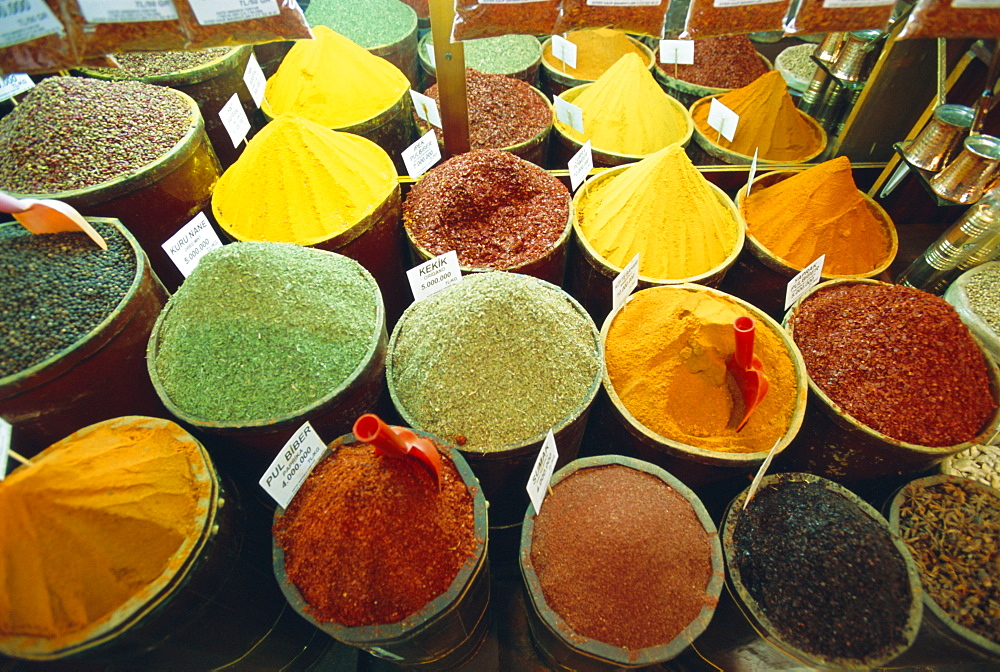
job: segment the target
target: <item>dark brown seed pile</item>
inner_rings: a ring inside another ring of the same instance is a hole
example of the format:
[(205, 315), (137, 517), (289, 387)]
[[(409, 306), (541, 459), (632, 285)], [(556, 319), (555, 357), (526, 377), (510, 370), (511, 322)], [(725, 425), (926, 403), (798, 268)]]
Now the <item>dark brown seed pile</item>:
[(404, 204), (404, 223), (419, 245), (436, 255), (456, 249), (461, 266), (479, 269), (507, 269), (538, 258), (554, 245), (565, 229), (568, 221), (570, 196), (568, 190), (560, 181), (537, 166), (505, 151), (490, 149), (473, 151), (452, 158), (429, 172), (411, 190)]
[(114, 227), (94, 221), (93, 226), (108, 242), (108, 251), (101, 251), (83, 232), (33, 235), (15, 223), (0, 226), (0, 340), (0, 377), (17, 373), (72, 345), (87, 334), (117, 307), (129, 289), (135, 276), (135, 257), (127, 241)]
[(134, 172), (165, 154), (181, 140), (189, 129), (191, 112), (184, 100), (172, 89), (135, 82), (106, 82), (89, 78), (55, 77), (43, 81), (7, 116), (0, 120), (0, 189), (22, 194), (42, 194), (89, 187)]
[(968, 481), (957, 479), (951, 482), (925, 486), (912, 484), (907, 486), (899, 514), (900, 536), (910, 549), (917, 564), (925, 592), (956, 622), (994, 642), (1000, 643), (1000, 495), (995, 491)]
[(108, 68), (94, 69), (105, 75), (110, 75), (117, 79), (132, 79), (171, 74), (194, 68), (218, 59), (232, 50), (229, 46), (190, 51), (130, 52), (115, 54), (115, 58), (120, 65), (120, 69)]
[[(469, 121), (470, 143), (472, 149), (500, 149), (527, 142), (543, 131), (552, 122), (552, 111), (548, 104), (526, 82), (503, 75), (482, 73), (467, 67), (466, 81)], [(426, 90), (427, 95), (439, 101), (438, 87), (437, 83)]]

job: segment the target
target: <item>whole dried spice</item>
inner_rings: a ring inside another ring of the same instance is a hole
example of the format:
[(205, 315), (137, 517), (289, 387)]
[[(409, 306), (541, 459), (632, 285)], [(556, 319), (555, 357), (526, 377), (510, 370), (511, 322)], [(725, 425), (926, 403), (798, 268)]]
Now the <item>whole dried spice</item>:
[(940, 483), (912, 483), (905, 488), (899, 510), (899, 534), (909, 548), (917, 564), (925, 593), (956, 623), (995, 643), (1000, 643), (1000, 495), (997, 491), (964, 479), (951, 479)]
[(457, 41), (485, 37), (493, 37), (508, 34), (551, 35), (560, 13), (561, 0), (516, 0), (499, 3), (486, 3), (475, 0), (455, 0), (455, 14), (452, 30), (452, 40)]
[(790, 34), (803, 34), (854, 31), (869, 29), (883, 29), (889, 21), (896, 3), (895, 0), (867, 0), (863, 2), (850, 1), (839, 3), (832, 3), (827, 0), (800, 0), (799, 8), (785, 30)]
[(899, 35), (899, 39), (910, 38), (962, 38), (969, 37), (990, 38), (1000, 37), (1000, 15), (994, 3), (961, 3), (966, 6), (960, 6), (953, 0), (919, 0), (911, 12), (903, 29)]
[(552, 32), (556, 34), (578, 29), (604, 27), (609, 27), (630, 33), (650, 36), (660, 38), (663, 34), (664, 19), (670, 0), (662, 0), (654, 4), (638, 3), (630, 6), (627, 2), (616, 1), (598, 5), (590, 0), (563, 0), (561, 6), (562, 12)]
[(955, 445), (977, 437), (994, 413), (996, 407), (983, 354), (952, 306), (941, 298), (913, 288), (872, 283), (848, 283), (821, 289), (803, 301), (790, 321), (794, 339), (802, 353), (811, 379), (830, 399), (859, 422), (890, 437), (918, 445), (938, 447)]
[(554, 486), (535, 522), (530, 555), (547, 605), (561, 617), (577, 635), (633, 650), (668, 644), (701, 613), (703, 606), (713, 606), (716, 600), (706, 592), (712, 573), (710, 537), (687, 498), (652, 474), (619, 464), (581, 469)]
[(756, 32), (783, 30), (783, 22), (789, 3), (785, 0), (759, 0), (748, 2), (740, 0), (691, 0), (684, 31), (682, 38), (698, 39), (702, 38), (727, 35), (740, 35)]
[(746, 86), (769, 70), (748, 38), (744, 35), (718, 37), (696, 40), (694, 46), (694, 63), (676, 65), (663, 63), (658, 61), (656, 67), (664, 74), (686, 82), (712, 88), (731, 89)]
[(441, 489), (418, 461), (377, 455), (373, 446), (360, 442), (343, 443), (343, 437), (330, 445), (331, 452), (314, 468), (284, 513), (277, 516), (272, 530), (284, 553), (285, 573), (307, 602), (307, 610), (317, 621), (337, 623), (349, 627), (397, 623), (448, 590), (461, 568), (473, 557), (477, 544), (472, 497), (448, 452), (441, 450)]
[(102, 77), (116, 79), (135, 79), (168, 75), (195, 68), (220, 59), (230, 53), (232, 49), (228, 47), (220, 47), (191, 51), (130, 52), (115, 55), (121, 68), (104, 68), (96, 69)]
[(991, 327), (996, 334), (1000, 337), (1000, 264), (990, 264), (979, 269), (976, 273), (971, 275), (964, 287), (970, 308)]
[(506, 152), (495, 150), (474, 150), (452, 158), (434, 168), (412, 188), (404, 204), (404, 224), (418, 244), (435, 256), (455, 249), (462, 266), (479, 269), (508, 269), (539, 258), (552, 249), (568, 226), (570, 195), (563, 183), (535, 165)]
[[(552, 124), (553, 112), (548, 102), (525, 81), (498, 74), (489, 74), (466, 68), (466, 88), (471, 149), (502, 149), (530, 141), (543, 132)], [(438, 84), (434, 84), (424, 93), (440, 103)], [(414, 118), (424, 131), (429, 130), (428, 123), (414, 114)]]

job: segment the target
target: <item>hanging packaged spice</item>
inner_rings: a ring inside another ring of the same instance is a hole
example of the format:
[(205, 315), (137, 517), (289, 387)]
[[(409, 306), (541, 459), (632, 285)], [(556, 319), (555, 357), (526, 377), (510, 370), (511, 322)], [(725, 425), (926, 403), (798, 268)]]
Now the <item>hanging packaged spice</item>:
[(883, 29), (889, 21), (895, 4), (895, 0), (801, 0), (798, 8), (785, 24), (785, 34), (807, 34), (840, 31), (853, 31), (871, 29)]
[(786, 0), (691, 0), (684, 31), (681, 35), (681, 39), (697, 39), (715, 36), (745, 34), (751, 32), (782, 30), (784, 20), (789, 4)]
[(312, 38), (312, 34), (303, 13), (296, 0), (262, 0), (251, 8), (244, 8), (239, 0), (214, 1), (210, 0), (178, 0), (176, 6), (181, 25), (189, 37), (188, 49), (197, 49), (215, 46), (228, 46), (246, 43), (262, 43), (274, 41)]
[(140, 9), (117, 9), (102, 0), (69, 0), (62, 3), (66, 20), (80, 36), (78, 50), (82, 58), (95, 57), (117, 52), (184, 50), (189, 38), (180, 24), (174, 3), (170, 0), (153, 3), (145, 3), (153, 6)]
[(1000, 36), (1000, 0), (919, 0), (913, 9), (898, 39), (915, 38), (987, 38)]
[(64, 28), (63, 14), (58, 0), (21, 0), (5, 11), (0, 29), (0, 76), (9, 73), (53, 72), (78, 61), (76, 40), (79, 36)]
[(609, 27), (635, 34), (647, 35), (658, 38), (663, 35), (664, 19), (670, 0), (562, 0), (561, 13), (552, 32), (557, 35), (571, 30), (604, 27)]
[(452, 29), (451, 39), (455, 41), (486, 37), (495, 37), (508, 34), (548, 35), (553, 33), (560, 11), (560, 0), (505, 0), (501, 1), (455, 0), (455, 16)]

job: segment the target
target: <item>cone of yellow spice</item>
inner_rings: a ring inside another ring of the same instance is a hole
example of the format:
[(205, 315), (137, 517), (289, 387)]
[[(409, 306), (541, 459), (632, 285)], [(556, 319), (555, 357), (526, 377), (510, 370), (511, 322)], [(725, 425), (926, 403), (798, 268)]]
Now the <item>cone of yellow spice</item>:
[(218, 224), (234, 238), (241, 241), (293, 243), (303, 245), (315, 245), (340, 235), (367, 221), (380, 206), (398, 192), (397, 173), (388, 155), (376, 144), (360, 136), (331, 130), (304, 118), (288, 115), (274, 119), (252, 138), (242, 155), (221, 177), (213, 192), (212, 209)]
[(577, 233), (595, 253), (617, 272), (626, 266), (636, 254), (640, 254), (639, 273), (645, 279), (662, 282), (694, 281), (724, 271), (735, 259), (743, 245), (745, 226), (731, 200), (720, 190), (709, 183), (693, 165), (680, 145), (671, 145), (634, 164), (610, 170), (588, 181), (574, 199)]
[(560, 133), (580, 144), (590, 140), (594, 150), (638, 157), (645, 156), (672, 144), (687, 144), (693, 129), (691, 119), (682, 105), (664, 93), (639, 55), (630, 53), (622, 57), (592, 84), (588, 84), (568, 90), (560, 97), (582, 109), (583, 129), (581, 133), (557, 119), (555, 125)]
[(717, 100), (739, 116), (739, 120), (732, 143), (710, 127), (708, 121), (710, 98), (700, 99), (691, 106), (691, 113), (695, 125), (702, 136), (699, 140), (707, 142), (706, 150), (711, 152), (713, 145), (746, 157), (752, 157), (758, 150), (758, 160), (776, 162), (799, 162), (813, 159), (825, 148), (826, 138), (821, 127), (797, 109), (787, 90), (787, 85), (781, 73), (773, 69), (746, 86), (721, 95)]
[(129, 416), (93, 424), (50, 446), (0, 483), (0, 646), (0, 651), (16, 657), (43, 658), (57, 652), (62, 655), (128, 625), (147, 612), (148, 604), (186, 569), (189, 558), (200, 549), (213, 523), (218, 484), (204, 447), (178, 425), (163, 419)]

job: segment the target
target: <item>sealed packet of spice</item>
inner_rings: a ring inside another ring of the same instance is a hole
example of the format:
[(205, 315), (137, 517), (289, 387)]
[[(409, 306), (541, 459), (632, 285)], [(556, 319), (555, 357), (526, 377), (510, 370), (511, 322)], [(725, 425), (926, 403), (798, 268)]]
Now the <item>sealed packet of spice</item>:
[(681, 39), (698, 39), (717, 36), (745, 34), (752, 32), (759, 32), (783, 30), (785, 17), (789, 6), (789, 0), (691, 0), (684, 31), (681, 35)]
[(670, 0), (563, 0), (561, 14), (553, 30), (556, 35), (578, 29), (610, 27), (630, 33), (646, 35), (659, 38), (663, 35), (664, 19)]
[(199, 49), (218, 46), (231, 46), (250, 43), (263, 43), (286, 40), (311, 39), (313, 35), (303, 13), (296, 0), (261, 0), (252, 8), (242, 8), (240, 0), (176, 0), (176, 7), (181, 24), (189, 38), (186, 49)]
[(72, 67), (79, 62), (79, 51), (77, 47), (78, 36), (66, 23), (59, 0), (22, 0), (5, 10), (0, 26), (0, 76), (9, 73), (44, 73)]
[(800, 0), (799, 7), (786, 23), (785, 28), (786, 35), (854, 31), (870, 29), (884, 29), (891, 17), (896, 0)]
[(509, 34), (547, 35), (552, 34), (560, 13), (560, 0), (455, 0), (455, 17), (453, 23), (451, 39), (455, 41), (487, 37), (496, 37)]
[(190, 40), (178, 19), (176, 8), (172, 0), (160, 1), (153, 8), (117, 11), (102, 0), (63, 0), (62, 5), (66, 20), (80, 36), (79, 51), (82, 59), (106, 54), (133, 51), (163, 51), (184, 49)]
[(1000, 37), (1000, 0), (918, 0), (898, 38), (991, 38)]

